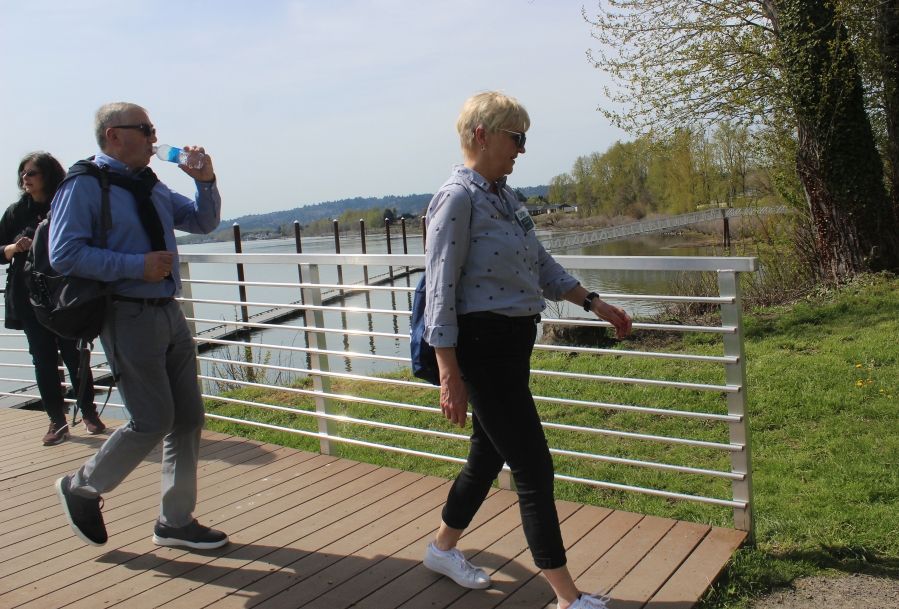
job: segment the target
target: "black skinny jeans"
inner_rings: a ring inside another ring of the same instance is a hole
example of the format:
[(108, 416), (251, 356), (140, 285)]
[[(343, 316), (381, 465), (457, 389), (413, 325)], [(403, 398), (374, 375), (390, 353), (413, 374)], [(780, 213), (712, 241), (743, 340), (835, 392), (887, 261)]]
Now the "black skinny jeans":
[[(79, 367), (79, 354), (76, 348), (77, 341), (62, 338), (45, 327), (34, 317), (26, 317), (20, 320), (24, 328), (35, 369), (35, 376), (38, 388), (45, 410), (52, 421), (63, 421), (68, 410), (64, 401), (63, 392), (58, 369), (58, 354), (62, 355), (63, 361), (68, 370), (77, 395), (80, 380), (77, 376)], [(83, 401), (79, 406), (83, 412), (90, 414), (95, 413), (94, 395), (92, 374), (88, 373), (86, 381), (87, 385)]]
[(504, 463), (508, 463), (517, 488), (524, 532), (537, 569), (554, 569), (566, 565), (566, 559), (554, 497), (554, 469), (548, 446), (528, 384), (531, 352), (536, 338), (536, 317), (474, 317), (470, 314), (458, 316), (459, 334), (456, 355), (473, 411), (470, 450), (467, 462), (452, 486), (442, 514), (443, 523), (454, 529), (466, 529), (485, 498)]

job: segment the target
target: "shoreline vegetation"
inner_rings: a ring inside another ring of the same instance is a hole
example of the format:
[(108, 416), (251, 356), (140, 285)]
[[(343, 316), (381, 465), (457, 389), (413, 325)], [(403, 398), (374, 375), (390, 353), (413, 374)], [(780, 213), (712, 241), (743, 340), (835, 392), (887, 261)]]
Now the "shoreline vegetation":
[[(764, 306), (753, 304), (745, 316), (745, 329), (757, 544), (738, 551), (700, 604), (705, 609), (748, 606), (750, 599), (806, 576), (860, 573), (899, 578), (899, 539), (895, 510), (899, 497), (899, 343), (899, 276), (882, 273), (862, 275), (839, 285), (818, 285), (793, 301)], [(712, 412), (724, 408), (722, 397), (606, 383), (588, 384), (537, 376), (531, 379), (533, 394), (611, 401)], [(721, 382), (721, 371), (661, 361), (549, 352), (536, 352), (532, 364), (535, 368), (657, 378), (694, 382)], [(732, 515), (728, 509), (560, 482), (556, 487), (556, 498), (628, 511), (731, 527)], [(667, 420), (629, 413), (537, 403), (544, 420), (727, 442), (727, 430), (686, 420)], [(728, 497), (730, 486), (724, 481), (556, 457), (556, 472), (688, 493)], [(689, 453), (678, 447), (646, 446), (608, 437), (581, 438), (547, 429), (550, 446), (578, 450), (589, 444), (588, 451), (647, 460), (661, 460), (693, 466), (729, 470), (727, 455)], [(462, 457), (468, 452), (464, 442), (339, 423), (341, 436)], [(290, 392), (290, 387), (311, 387), (311, 379), (265, 379), (265, 370), (250, 370), (257, 380), (283, 389), (217, 387), (227, 397), (314, 411), (313, 399)], [(455, 464), (341, 444), (340, 457), (453, 479), (460, 467)], [(355, 381), (332, 382), (332, 392), (438, 407), (438, 391)], [(347, 402), (337, 404), (341, 413), (360, 418), (454, 432), (445, 420), (432, 414)], [(643, 331), (620, 343), (618, 348), (720, 354), (720, 336), (704, 335), (667, 336), (661, 343)], [(312, 431), (318, 430), (313, 417), (207, 399), (208, 412)], [(208, 429), (316, 452), (318, 439), (210, 420)], [(686, 322), (698, 315), (714, 318), (716, 311), (666, 311)], [(408, 368), (387, 375), (412, 380)]]

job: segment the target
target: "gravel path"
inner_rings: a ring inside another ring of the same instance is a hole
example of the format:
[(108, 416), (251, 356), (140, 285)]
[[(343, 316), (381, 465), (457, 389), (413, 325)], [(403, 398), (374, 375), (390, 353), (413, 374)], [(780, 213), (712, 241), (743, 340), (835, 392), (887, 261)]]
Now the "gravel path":
[(839, 578), (813, 577), (796, 580), (793, 587), (772, 592), (757, 600), (750, 606), (754, 609), (899, 609), (899, 580), (854, 574), (850, 576)]

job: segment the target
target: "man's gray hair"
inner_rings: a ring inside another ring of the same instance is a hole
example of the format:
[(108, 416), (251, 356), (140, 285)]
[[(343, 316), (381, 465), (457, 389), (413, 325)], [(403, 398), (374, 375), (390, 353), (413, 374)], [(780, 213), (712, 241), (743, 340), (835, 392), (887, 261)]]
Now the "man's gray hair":
[(108, 141), (105, 133), (106, 129), (122, 123), (123, 120), (127, 120), (127, 115), (133, 110), (138, 110), (146, 112), (146, 110), (140, 106), (132, 103), (124, 102), (113, 102), (100, 107), (96, 113), (95, 117), (94, 126), (95, 136), (100, 150), (105, 151), (107, 147)]

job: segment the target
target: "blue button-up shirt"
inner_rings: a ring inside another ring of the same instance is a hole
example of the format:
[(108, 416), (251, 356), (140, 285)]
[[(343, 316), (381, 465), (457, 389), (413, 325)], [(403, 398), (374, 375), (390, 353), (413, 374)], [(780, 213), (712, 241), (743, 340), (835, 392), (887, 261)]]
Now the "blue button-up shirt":
[[(127, 189), (111, 185), (110, 192), (111, 227), (107, 234), (107, 249), (100, 249), (101, 191), (99, 181), (92, 176), (83, 175), (64, 182), (51, 203), (50, 242), (50, 264), (61, 274), (78, 276), (111, 283), (114, 293), (139, 298), (151, 298), (181, 295), (178, 255), (173, 228), (192, 233), (209, 234), (220, 224), (221, 198), (215, 183), (198, 182), (195, 201), (170, 189), (159, 181), (154, 188), (151, 197), (163, 227), (167, 250), (175, 254), (173, 272), (174, 284), (170, 281), (148, 282), (143, 279), (144, 255), (152, 251), (150, 239), (138, 216), (136, 199)], [(99, 165), (107, 165), (110, 170), (130, 177), (132, 172), (125, 164), (99, 152), (93, 161)]]
[(578, 284), (545, 250), (532, 231), (526, 232), (514, 212), (523, 206), (504, 181), (497, 184), (500, 197), (489, 192), (489, 183), (477, 173), (462, 165), (455, 165), (452, 176), (431, 199), (427, 214), (427, 250), (426, 255), (427, 301), (425, 313), (425, 340), (434, 347), (455, 347), (458, 339), (457, 315), (482, 311), (489, 311), (513, 317), (539, 314), (546, 308), (544, 297), (556, 301)]

